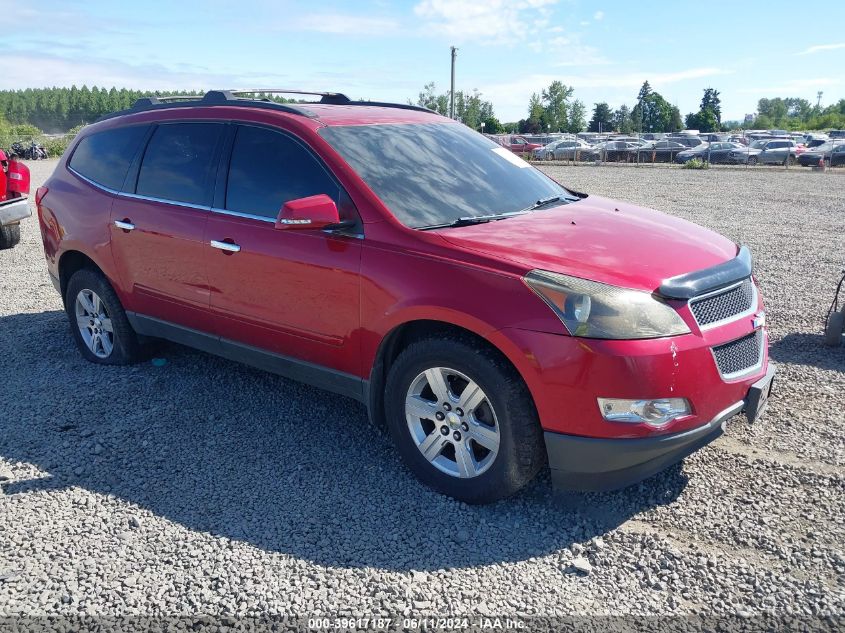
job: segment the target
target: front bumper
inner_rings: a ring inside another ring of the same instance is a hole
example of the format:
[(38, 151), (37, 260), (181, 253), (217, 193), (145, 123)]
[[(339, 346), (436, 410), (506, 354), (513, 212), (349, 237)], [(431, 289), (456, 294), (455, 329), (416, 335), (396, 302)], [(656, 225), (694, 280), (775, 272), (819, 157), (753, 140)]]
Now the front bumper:
[(31, 211), (28, 202), (28, 198), (22, 197), (0, 202), (0, 226), (4, 226), (16, 223), (31, 216)]
[[(623, 488), (653, 475), (676, 463), (718, 438), (724, 431), (727, 420), (747, 409), (749, 417), (757, 415), (760, 393), (753, 386), (744, 400), (740, 400), (720, 412), (707, 424), (683, 432), (636, 439), (610, 439), (573, 436), (545, 431), (545, 441), (554, 488), (579, 491), (603, 491)], [(765, 383), (766, 389), (770, 388), (775, 371), (774, 365), (769, 365), (766, 375), (757, 383)]]

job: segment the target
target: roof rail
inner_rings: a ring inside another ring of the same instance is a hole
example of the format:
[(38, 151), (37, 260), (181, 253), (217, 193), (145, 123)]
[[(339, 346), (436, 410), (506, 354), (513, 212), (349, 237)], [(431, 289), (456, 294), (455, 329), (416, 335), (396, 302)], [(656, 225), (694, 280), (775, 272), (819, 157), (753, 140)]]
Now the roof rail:
[(320, 96), (321, 98), (320, 103), (346, 103), (351, 101), (346, 95), (341, 93), (313, 91), (290, 89), (268, 88), (257, 88), (255, 89), (240, 89), (223, 91), (235, 96), (247, 94), (290, 94)]
[(102, 116), (98, 121), (109, 119), (114, 117), (156, 109), (221, 105), (253, 107), (271, 109), (316, 119), (319, 118), (318, 114), (308, 108), (309, 103), (281, 103), (265, 98), (252, 98), (242, 95), (257, 94), (295, 94), (320, 96), (319, 104), (330, 105), (385, 107), (433, 113), (434, 111), (424, 107), (413, 105), (372, 101), (350, 100), (345, 94), (332, 92), (321, 92), (281, 89), (259, 89), (210, 90), (201, 97), (192, 95), (148, 96), (140, 98), (128, 109)]

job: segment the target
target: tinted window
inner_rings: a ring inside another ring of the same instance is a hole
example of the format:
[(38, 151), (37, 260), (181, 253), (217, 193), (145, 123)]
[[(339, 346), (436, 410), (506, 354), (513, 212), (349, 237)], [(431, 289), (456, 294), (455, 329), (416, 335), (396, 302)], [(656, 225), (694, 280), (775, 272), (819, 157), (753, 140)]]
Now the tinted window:
[(513, 212), (524, 209), (544, 198), (562, 196), (561, 202), (578, 200), (562, 187), (521, 159), (460, 123), (423, 123), (417, 124), (389, 124), (323, 127), (319, 132), (341, 155), (400, 221), (411, 227), (424, 227), (450, 223), (462, 217)]
[(210, 204), (210, 177), (215, 148), (222, 126), (214, 123), (180, 123), (160, 125), (154, 133), (146, 149), (139, 173), (136, 194), (174, 201), (202, 205)]
[(238, 130), (232, 151), (226, 197), (226, 209), (275, 218), (286, 201), (319, 194), (327, 194), (338, 203), (339, 187), (309, 150), (295, 140), (283, 134), (267, 129), (242, 125)]
[(93, 134), (82, 139), (74, 151), (69, 163), (71, 168), (85, 177), (99, 184), (114, 190), (120, 190), (132, 159), (149, 126), (142, 125), (109, 130)]

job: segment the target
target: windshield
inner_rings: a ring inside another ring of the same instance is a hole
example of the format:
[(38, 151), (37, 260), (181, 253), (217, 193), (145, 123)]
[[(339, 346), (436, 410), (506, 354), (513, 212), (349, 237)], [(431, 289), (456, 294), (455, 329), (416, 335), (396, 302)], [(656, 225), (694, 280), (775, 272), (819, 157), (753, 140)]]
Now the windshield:
[(400, 221), (409, 227), (418, 228), (449, 224), (461, 218), (509, 213), (528, 208), (540, 200), (561, 196), (562, 202), (578, 200), (575, 196), (508, 150), (496, 144), (462, 124), (450, 123), (430, 123), (426, 124), (390, 124), (324, 127), (319, 132), (349, 164)]

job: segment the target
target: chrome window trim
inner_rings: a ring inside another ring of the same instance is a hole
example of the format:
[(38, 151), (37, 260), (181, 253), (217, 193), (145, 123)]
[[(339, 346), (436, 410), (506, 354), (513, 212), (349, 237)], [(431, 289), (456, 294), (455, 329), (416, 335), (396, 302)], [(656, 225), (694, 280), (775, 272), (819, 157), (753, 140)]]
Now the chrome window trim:
[(125, 198), (156, 202), (185, 207), (199, 210), (208, 211), (212, 208), (207, 205), (199, 205), (191, 203), (148, 196), (115, 190), (98, 183), (83, 175), (68, 165), (67, 169), (82, 180), (100, 190), (113, 195)]
[(210, 211), (210, 205), (200, 205), (192, 203), (161, 198), (126, 192), (121, 192), (117, 195), (127, 198), (162, 203), (179, 206), (202, 211)]
[(723, 381), (735, 380), (757, 372), (762, 369), (765, 352), (765, 338), (763, 329), (762, 327), (755, 330), (751, 333), (759, 337), (759, 356), (757, 362), (752, 366), (746, 369), (740, 371), (727, 374), (722, 373), (715, 355), (714, 348), (729, 344), (748, 336), (750, 334), (746, 334), (730, 341), (711, 347), (710, 350), (715, 365)]
[[(740, 281), (720, 289), (699, 295), (689, 300), (688, 304), (693, 318), (701, 331), (705, 331), (731, 323), (752, 315), (758, 310), (759, 302), (759, 295), (757, 287), (752, 278), (748, 277)], [(751, 307), (747, 310), (727, 318), (703, 326), (698, 323), (698, 320), (692, 308), (693, 304), (705, 299), (722, 294), (726, 293), (740, 286), (750, 279), (752, 287), (752, 296)]]
[(210, 212), (230, 216), (239, 217), (267, 222), (275, 224), (275, 218), (270, 218), (270, 217), (247, 213), (228, 210), (215, 207), (210, 207)]
[(119, 191), (112, 189), (94, 181), (87, 177), (83, 175), (68, 164), (67, 169), (72, 173), (85, 182), (107, 193), (114, 195), (120, 195)]

